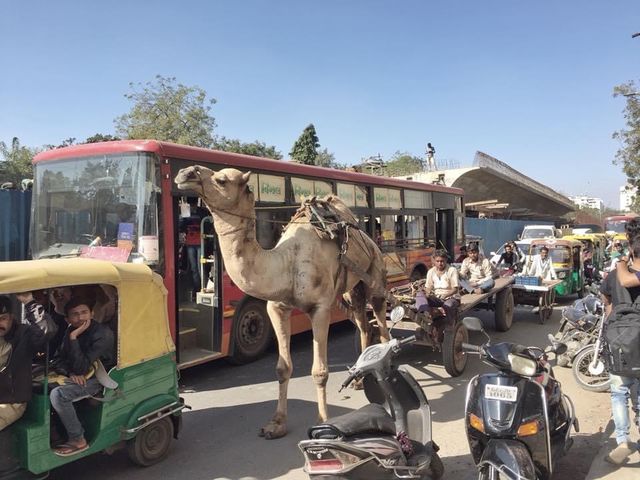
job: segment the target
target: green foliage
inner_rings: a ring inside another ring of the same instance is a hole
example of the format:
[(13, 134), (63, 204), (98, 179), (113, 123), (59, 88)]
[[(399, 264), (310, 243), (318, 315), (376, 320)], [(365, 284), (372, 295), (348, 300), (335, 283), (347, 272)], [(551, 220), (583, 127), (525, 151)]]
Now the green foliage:
[(109, 134), (104, 135), (104, 134), (97, 133), (87, 138), (83, 143), (87, 144), (120, 140), (120, 138), (116, 136)]
[(314, 125), (310, 123), (303, 131), (299, 138), (295, 142), (289, 154), (292, 160), (299, 163), (310, 165), (317, 165), (316, 160), (318, 156), (318, 149), (320, 146)]
[(389, 161), (386, 164), (386, 168), (385, 175), (390, 176), (396, 176), (409, 175), (423, 170), (423, 163), (422, 159), (407, 152), (396, 151)]
[(125, 94), (125, 98), (133, 102), (130, 112), (119, 117), (115, 121), (117, 135), (122, 138), (133, 139), (152, 139), (208, 148), (212, 147), (214, 142), (213, 131), (216, 125), (214, 117), (210, 114), (212, 106), (217, 102), (214, 98), (208, 99), (205, 91), (198, 87), (192, 87), (177, 83), (175, 77), (165, 77), (157, 75), (154, 82), (148, 82), (143, 85), (130, 83), (131, 93)]
[(223, 136), (216, 139), (212, 148), (219, 150), (267, 158), (278, 160), (282, 159), (282, 155), (280, 151), (277, 150), (275, 146), (269, 146), (264, 143), (257, 140), (250, 143), (244, 143), (237, 139), (230, 139)]
[(0, 154), (2, 157), (2, 161), (0, 161), (0, 183), (8, 182), (12, 182), (18, 187), (21, 181), (26, 178), (33, 178), (32, 158), (40, 151), (38, 149), (22, 146), (18, 138), (14, 137), (9, 147), (4, 141), (0, 141)]
[[(640, 95), (635, 95), (639, 88), (632, 80), (624, 84), (615, 86), (613, 96), (617, 97), (621, 95), (626, 96), (626, 104), (623, 114), (625, 121), (626, 128), (613, 133), (613, 138), (620, 141), (621, 146), (617, 152), (615, 158), (614, 163), (622, 166), (624, 172), (627, 177), (630, 184), (634, 186), (640, 186)], [(632, 211), (640, 211), (640, 199), (637, 195), (632, 206)]]

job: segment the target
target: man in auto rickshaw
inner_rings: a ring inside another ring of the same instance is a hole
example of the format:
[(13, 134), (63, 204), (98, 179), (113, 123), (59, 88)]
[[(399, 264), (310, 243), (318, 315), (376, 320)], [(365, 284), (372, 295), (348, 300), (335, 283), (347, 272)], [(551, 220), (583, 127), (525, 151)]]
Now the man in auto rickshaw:
[(88, 444), (84, 437), (84, 431), (72, 403), (96, 395), (102, 390), (102, 385), (93, 373), (93, 362), (101, 361), (106, 371), (115, 365), (115, 340), (110, 328), (93, 320), (93, 311), (88, 301), (82, 298), (71, 298), (65, 306), (65, 315), (69, 325), (58, 354), (54, 360), (56, 372), (69, 377), (65, 384), (54, 388), (50, 395), (51, 404), (57, 413), (68, 435), (68, 441), (54, 448), (54, 453), (65, 457), (88, 449)]
[(46, 347), (47, 338), (44, 331), (37, 326), (29, 323), (21, 323), (15, 318), (10, 297), (3, 294), (0, 298), (0, 474), (5, 471), (13, 471), (17, 466), (16, 452), (11, 451), (12, 444), (9, 431), (5, 428), (15, 422), (24, 414), (27, 404), (32, 395), (32, 361), (38, 351)]

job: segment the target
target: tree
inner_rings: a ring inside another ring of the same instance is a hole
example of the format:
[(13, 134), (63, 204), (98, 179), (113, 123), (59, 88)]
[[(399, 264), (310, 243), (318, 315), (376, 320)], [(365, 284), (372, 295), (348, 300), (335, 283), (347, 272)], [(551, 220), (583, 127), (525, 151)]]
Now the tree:
[(18, 138), (14, 137), (9, 147), (4, 141), (0, 141), (0, 154), (2, 157), (2, 161), (0, 161), (0, 183), (11, 182), (18, 186), (24, 178), (33, 178), (32, 159), (39, 151), (38, 149), (22, 146)]
[(318, 149), (320, 146), (314, 125), (310, 123), (303, 131), (299, 138), (295, 142), (289, 154), (292, 160), (299, 163), (310, 165), (316, 165), (316, 161), (318, 154)]
[[(624, 116), (626, 128), (613, 133), (613, 138), (619, 140), (621, 145), (615, 156), (614, 164), (621, 165), (624, 172), (628, 179), (629, 184), (633, 186), (640, 187), (640, 95), (635, 94), (638, 90), (634, 82), (632, 81), (615, 87), (613, 95), (615, 97), (622, 95), (626, 96), (626, 105), (624, 111)], [(640, 211), (640, 196), (636, 196), (631, 207), (633, 211)]]
[(97, 133), (87, 138), (83, 143), (87, 144), (94, 143), (120, 140), (120, 138), (116, 136), (109, 134), (104, 135), (104, 134)]
[(242, 142), (238, 139), (230, 139), (223, 136), (216, 139), (212, 148), (219, 150), (250, 155), (278, 160), (282, 159), (282, 155), (280, 151), (277, 150), (275, 146), (269, 146), (264, 143), (257, 140), (250, 143), (246, 143)]
[(396, 151), (386, 165), (386, 175), (391, 176), (396, 176), (409, 175), (423, 170), (423, 163), (422, 159), (407, 152)]
[(216, 102), (214, 98), (207, 99), (207, 94), (202, 88), (176, 83), (175, 77), (165, 77), (157, 75), (154, 82), (148, 82), (143, 85), (130, 83), (131, 93), (125, 94), (125, 98), (133, 102), (133, 106), (129, 112), (117, 118), (114, 122), (116, 126), (116, 135), (122, 138), (133, 139), (152, 139), (208, 148), (214, 144), (213, 131), (216, 126), (215, 119), (211, 114), (211, 108)]

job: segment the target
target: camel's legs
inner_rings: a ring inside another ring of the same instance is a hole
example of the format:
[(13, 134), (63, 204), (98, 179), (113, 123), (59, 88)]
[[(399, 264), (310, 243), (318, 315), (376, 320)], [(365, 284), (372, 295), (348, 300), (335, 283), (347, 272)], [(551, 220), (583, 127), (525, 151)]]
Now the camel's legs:
[(290, 347), (291, 328), (290, 321), (290, 315), (292, 308), (279, 303), (267, 301), (267, 310), (277, 339), (279, 354), (276, 370), (279, 386), (279, 397), (276, 411), (272, 418), (266, 426), (262, 428), (260, 434), (267, 439), (273, 439), (283, 437), (287, 432), (287, 395), (288, 383), (292, 373), (293, 368)]
[(318, 306), (311, 316), (311, 320), (313, 333), (313, 356), (312, 377), (317, 389), (319, 421), (323, 422), (327, 420), (328, 416), (327, 410), (326, 387), (329, 373), (327, 357), (327, 350), (328, 336), (331, 313), (329, 307)]
[(371, 300), (375, 318), (376, 318), (380, 334), (380, 338), (381, 342), (386, 342), (390, 340), (390, 335), (387, 327), (386, 318), (386, 311), (387, 305), (385, 297), (372, 297)]
[(349, 295), (351, 300), (353, 316), (360, 335), (361, 352), (365, 350), (369, 343), (369, 327), (366, 316), (366, 304), (363, 284), (359, 283), (352, 290)]

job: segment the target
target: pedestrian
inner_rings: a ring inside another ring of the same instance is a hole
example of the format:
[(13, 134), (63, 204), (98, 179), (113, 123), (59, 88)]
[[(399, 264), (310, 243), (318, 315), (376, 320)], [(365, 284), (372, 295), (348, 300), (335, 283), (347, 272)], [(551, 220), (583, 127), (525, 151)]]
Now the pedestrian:
[(426, 151), (427, 161), (428, 165), (427, 166), (429, 171), (433, 171), (437, 170), (437, 169), (434, 156), (435, 156), (435, 149), (430, 142), (429, 144), (428, 142)]
[[(615, 433), (617, 445), (604, 459), (615, 465), (622, 465), (637, 448), (631, 441), (630, 430), (629, 400), (634, 389), (637, 396), (634, 403), (638, 405), (640, 401), (640, 378), (610, 373), (610, 390), (612, 414), (615, 426)], [(617, 306), (623, 303), (634, 302), (640, 294), (640, 282), (638, 278), (640, 274), (640, 237), (636, 237), (631, 243), (632, 262), (629, 267), (626, 261), (618, 261), (618, 266), (606, 277), (601, 286), (600, 290), (604, 300), (608, 324), (612, 322), (616, 314), (614, 310)], [(618, 279), (618, 274), (625, 273), (633, 278), (631, 282), (626, 277), (624, 283)], [(640, 429), (640, 421), (636, 410), (635, 423)], [(625, 288), (624, 284), (633, 285)], [(625, 290), (629, 294), (625, 296)]]

